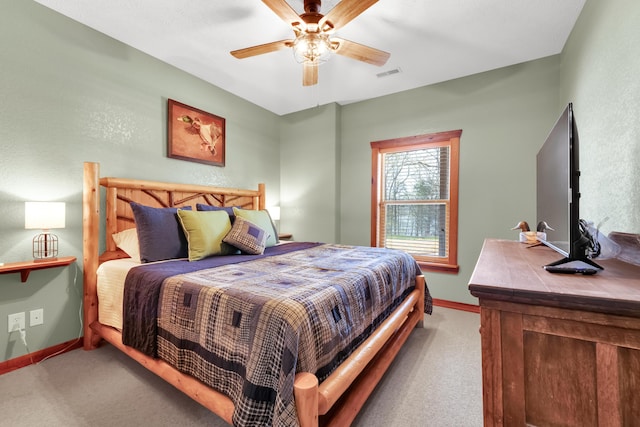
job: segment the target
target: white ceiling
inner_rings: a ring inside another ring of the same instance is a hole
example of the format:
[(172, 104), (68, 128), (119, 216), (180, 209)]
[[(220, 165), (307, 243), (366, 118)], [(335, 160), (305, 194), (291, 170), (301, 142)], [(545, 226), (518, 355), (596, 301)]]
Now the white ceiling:
[[(230, 51), (268, 42), (292, 38), (293, 34), (289, 27), (260, 0), (191, 0), (187, 2), (168, 0), (35, 0), (43, 5), (277, 114), (281, 115), (335, 102), (342, 105), (503, 67), (560, 53), (586, 0), (381, 0), (338, 31), (336, 36), (389, 52), (391, 56), (386, 65), (378, 67), (336, 55), (320, 67), (318, 86), (302, 87), (302, 66), (295, 61), (289, 49), (240, 60), (230, 55)], [(320, 12), (327, 14), (339, 1), (324, 0)], [(287, 0), (298, 13), (303, 13), (303, 0)], [(394, 69), (402, 71), (382, 78), (376, 75)]]

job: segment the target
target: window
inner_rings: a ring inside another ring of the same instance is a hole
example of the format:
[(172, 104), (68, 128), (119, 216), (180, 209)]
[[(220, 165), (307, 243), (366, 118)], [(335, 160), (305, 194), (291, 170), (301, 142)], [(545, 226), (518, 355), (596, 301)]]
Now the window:
[(372, 142), (372, 203), (371, 245), (403, 250), (412, 254), (422, 268), (457, 272), (458, 175), (460, 130), (388, 140)]

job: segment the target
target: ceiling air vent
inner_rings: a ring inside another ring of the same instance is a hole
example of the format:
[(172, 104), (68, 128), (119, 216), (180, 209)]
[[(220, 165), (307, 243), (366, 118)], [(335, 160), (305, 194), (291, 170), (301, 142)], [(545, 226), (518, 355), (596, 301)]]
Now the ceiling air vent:
[(383, 72), (377, 74), (377, 77), (380, 78), (387, 77), (396, 74), (401, 73), (401, 69), (400, 68), (397, 68)]

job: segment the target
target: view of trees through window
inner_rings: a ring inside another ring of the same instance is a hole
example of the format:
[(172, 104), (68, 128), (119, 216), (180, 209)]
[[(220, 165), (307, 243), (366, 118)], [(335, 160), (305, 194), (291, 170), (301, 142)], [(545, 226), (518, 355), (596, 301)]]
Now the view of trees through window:
[(446, 257), (446, 224), (447, 200), (449, 196), (449, 147), (436, 147), (409, 151), (385, 153), (382, 160), (384, 175), (383, 179), (385, 219), (384, 241), (386, 247), (401, 249), (419, 255)]
[(440, 133), (372, 142), (372, 212), (371, 237), (372, 245), (403, 250), (411, 254), (424, 266), (457, 271), (457, 217), (459, 145), (461, 131), (449, 131)]

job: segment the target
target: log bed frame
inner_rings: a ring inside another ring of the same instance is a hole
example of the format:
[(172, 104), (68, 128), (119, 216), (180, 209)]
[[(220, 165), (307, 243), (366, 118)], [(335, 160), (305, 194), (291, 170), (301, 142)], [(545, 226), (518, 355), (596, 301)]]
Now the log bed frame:
[[(249, 209), (265, 209), (265, 185), (260, 183), (257, 190), (248, 190), (114, 178), (99, 178), (99, 163), (85, 162), (84, 167), (83, 204), (84, 350), (97, 349), (102, 339), (113, 345), (193, 399), (231, 424), (234, 405), (228, 397), (214, 390), (192, 377), (182, 373), (163, 361), (151, 358), (123, 344), (120, 330), (98, 323), (97, 272), (98, 265), (107, 260), (128, 257), (116, 247), (111, 234), (134, 227), (133, 216), (128, 202), (133, 201), (150, 206), (163, 207), (185, 206), (200, 203), (219, 206), (242, 206)], [(416, 288), (405, 300), (357, 350), (322, 383), (312, 373), (300, 373), (295, 376), (294, 393), (298, 416), (301, 427), (324, 425), (345, 426), (352, 422), (414, 328), (423, 326), (424, 312), (424, 276), (418, 275), (416, 281)], [(101, 220), (101, 187), (106, 188), (105, 232), (106, 250), (99, 255)]]

